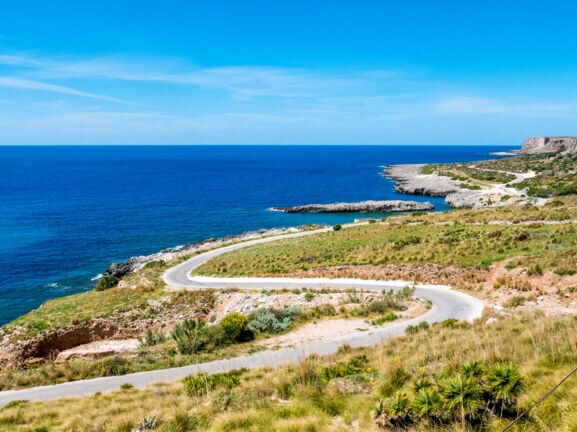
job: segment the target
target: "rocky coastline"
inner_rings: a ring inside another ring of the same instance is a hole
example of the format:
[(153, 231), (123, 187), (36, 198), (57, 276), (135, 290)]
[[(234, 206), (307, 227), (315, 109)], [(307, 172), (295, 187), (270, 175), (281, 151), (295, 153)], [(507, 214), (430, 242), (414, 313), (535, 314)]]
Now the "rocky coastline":
[(326, 226), (314, 224), (316, 225), (310, 225), (286, 228), (268, 229), (263, 229), (256, 231), (247, 232), (239, 235), (233, 235), (217, 238), (212, 238), (202, 241), (171, 248), (167, 248), (153, 254), (141, 256), (136, 256), (122, 262), (114, 262), (103, 272), (102, 276), (112, 276), (120, 279), (136, 272), (150, 262), (157, 261), (168, 261), (203, 250), (221, 246), (227, 243), (250, 240), (277, 235), (292, 233), (309, 229), (322, 228)]
[(487, 206), (487, 203), (491, 201), (491, 197), (486, 191), (474, 190), (461, 187), (458, 182), (448, 177), (439, 175), (437, 173), (427, 174), (423, 174), (422, 171), (424, 164), (407, 164), (403, 165), (393, 165), (385, 168), (384, 175), (395, 182), (395, 192), (414, 195), (422, 195), (436, 197), (444, 197), (447, 204), (454, 208), (479, 208)]
[(452, 193), (459, 192), (461, 189), (456, 181), (448, 177), (442, 176), (435, 173), (431, 174), (421, 174), (424, 164), (406, 164), (404, 165), (394, 165), (386, 167), (384, 171), (385, 176), (392, 179), (395, 183), (394, 188), (395, 192), (414, 195), (423, 195), (435, 197), (445, 197)]
[(344, 213), (348, 212), (361, 213), (382, 213), (412, 211), (426, 211), (434, 209), (434, 205), (429, 202), (406, 201), (400, 200), (374, 201), (369, 200), (360, 202), (342, 202), (326, 204), (310, 204), (297, 206), (281, 207), (275, 207), (274, 210), (290, 213)]

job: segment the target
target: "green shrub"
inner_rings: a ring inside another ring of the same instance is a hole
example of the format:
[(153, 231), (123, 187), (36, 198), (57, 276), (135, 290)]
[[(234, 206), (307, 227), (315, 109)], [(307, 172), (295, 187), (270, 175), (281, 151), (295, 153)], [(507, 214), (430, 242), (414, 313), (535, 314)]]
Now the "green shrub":
[(558, 268), (554, 270), (554, 273), (560, 276), (570, 275), (571, 276), (577, 273), (577, 270), (574, 269)]
[(393, 244), (393, 249), (398, 250), (410, 245), (413, 245), (421, 243), (422, 239), (420, 237), (414, 236), (409, 236), (396, 240)]
[(259, 308), (252, 312), (249, 318), (248, 329), (256, 332), (265, 333), (270, 332), (277, 333), (285, 331), (291, 328), (294, 318), (302, 314), (300, 307), (292, 306), (279, 310), (274, 310), (263, 308)]
[(526, 302), (526, 298), (522, 296), (513, 296), (503, 303), (503, 306), (509, 308), (517, 307), (522, 305)]
[(333, 230), (336, 231), (340, 231), (342, 229), (342, 225), (341, 224), (337, 224), (333, 226)]
[(247, 317), (241, 314), (236, 312), (232, 312), (227, 315), (221, 320), (220, 325), (222, 328), (226, 341), (232, 343), (237, 342), (241, 340), (250, 340), (249, 334), (252, 335), (248, 328), (248, 324), (249, 322)]
[(371, 321), (372, 326), (373, 325), (381, 325), (387, 322), (393, 321), (397, 319), (397, 317), (393, 312), (389, 311), (387, 311), (380, 317)]
[(120, 389), (124, 391), (129, 390), (134, 388), (134, 385), (130, 383), (123, 383), (122, 385), (121, 383)]
[(407, 326), (405, 332), (410, 335), (415, 334), (430, 327), (428, 323), (425, 321), (423, 321), (416, 325), (411, 325)]
[(307, 292), (304, 297), (307, 302), (311, 302), (314, 299), (315, 295), (315, 294), (311, 292)]
[(27, 400), (15, 400), (7, 403), (4, 407), (0, 408), (0, 412), (2, 410), (13, 408), (19, 406), (25, 405), (29, 403), (29, 401)]
[[(410, 426), (418, 430), (436, 430), (440, 426), (440, 430), (483, 430), (490, 418), (494, 416), (501, 418), (515, 416), (517, 402), (526, 387), (516, 365), (507, 362), (494, 364), (488, 367), (483, 362), (471, 361), (463, 364), (455, 370), (446, 370), (441, 372), (436, 379), (420, 375), (414, 379), (410, 387), (413, 394), (408, 394), (398, 391), (390, 396), (381, 398), (373, 412), (374, 421), (381, 429), (403, 430)], [(396, 388), (400, 389), (403, 383)]]
[(363, 354), (354, 357), (350, 360), (346, 362), (341, 362), (335, 363), (321, 369), (319, 373), (319, 376), (324, 383), (327, 383), (331, 380), (337, 378), (344, 378), (360, 374), (365, 370), (368, 363), (368, 357)]
[(142, 344), (145, 346), (153, 346), (165, 342), (167, 338), (165, 334), (161, 332), (154, 332), (150, 329), (147, 329), (144, 336)]
[(166, 265), (165, 261), (161, 260), (157, 261), (151, 261), (144, 265), (143, 269), (160, 269), (166, 267)]
[(226, 388), (230, 389), (240, 384), (240, 377), (244, 370), (234, 370), (224, 373), (218, 373), (210, 375), (204, 372), (190, 375), (182, 380), (186, 394), (192, 397), (197, 397), (205, 395), (211, 391), (218, 388)]
[(186, 320), (181, 323), (176, 325), (173, 330), (171, 336), (176, 342), (178, 351), (182, 354), (193, 354), (197, 353), (203, 349), (207, 342), (207, 331), (205, 321), (200, 318), (193, 320)]
[(103, 291), (117, 286), (120, 280), (117, 277), (113, 276), (103, 276), (97, 283), (94, 288), (95, 291)]

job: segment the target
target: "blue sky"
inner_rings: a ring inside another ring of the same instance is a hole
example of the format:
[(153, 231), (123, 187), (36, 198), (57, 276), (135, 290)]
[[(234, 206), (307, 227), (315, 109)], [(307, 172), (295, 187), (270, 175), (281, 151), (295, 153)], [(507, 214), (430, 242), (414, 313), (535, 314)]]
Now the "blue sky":
[(97, 2), (19, 0), (0, 2), (0, 144), (478, 144), (518, 145), (528, 135), (577, 135), (577, 1), (555, 1), (388, 1), (384, 0), (198, 1), (101, 0)]

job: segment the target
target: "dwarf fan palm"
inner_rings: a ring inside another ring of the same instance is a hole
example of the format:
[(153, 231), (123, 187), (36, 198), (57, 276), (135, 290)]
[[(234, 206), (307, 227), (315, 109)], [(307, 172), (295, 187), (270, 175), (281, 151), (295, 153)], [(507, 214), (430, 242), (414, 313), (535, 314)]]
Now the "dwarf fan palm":
[(413, 402), (412, 407), (416, 415), (422, 418), (433, 419), (440, 417), (442, 405), (442, 399), (438, 392), (434, 389), (429, 387), (430, 388), (425, 388), (418, 392)]
[(479, 413), (483, 407), (482, 390), (480, 386), (472, 379), (463, 377), (462, 375), (457, 375), (446, 380), (442, 385), (442, 393), (447, 407), (451, 413), (461, 420), (462, 427), (464, 430), (467, 418), (473, 421), (479, 420)]
[(500, 406), (501, 411), (512, 407), (516, 404), (518, 397), (524, 392), (524, 384), (521, 376), (517, 368), (514, 364), (507, 362), (495, 363), (488, 371), (486, 379), (486, 384), (487, 388), (493, 397), (496, 406)]

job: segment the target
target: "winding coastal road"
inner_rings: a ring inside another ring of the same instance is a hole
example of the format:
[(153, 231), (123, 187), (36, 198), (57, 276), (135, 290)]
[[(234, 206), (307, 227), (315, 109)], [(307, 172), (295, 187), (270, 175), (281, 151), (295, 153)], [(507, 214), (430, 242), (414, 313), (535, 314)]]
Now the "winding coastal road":
[[(424, 314), (412, 319), (376, 328), (370, 331), (353, 333), (330, 341), (263, 352), (188, 366), (77, 381), (60, 384), (0, 392), (0, 408), (13, 400), (28, 400), (33, 401), (90, 395), (99, 392), (118, 390), (122, 384), (129, 383), (138, 388), (144, 388), (150, 384), (181, 379), (190, 374), (200, 372), (214, 373), (242, 368), (275, 367), (299, 361), (312, 354), (327, 355), (334, 353), (345, 343), (354, 348), (375, 345), (383, 340), (403, 335), (407, 326), (424, 321), (432, 323), (452, 318), (471, 321), (481, 316), (484, 306), (483, 302), (471, 296), (440, 285), (416, 285), (415, 296), (432, 301), (433, 307)], [(313, 289), (331, 288), (338, 289), (350, 288), (381, 291), (402, 289), (408, 283), (401, 281), (380, 281), (349, 279), (301, 279), (279, 278), (218, 278), (190, 276), (191, 271), (215, 257), (228, 252), (255, 245), (283, 239), (301, 237), (330, 231), (331, 227), (258, 239), (230, 245), (200, 254), (166, 271), (164, 278), (169, 290), (223, 289), (227, 288), (254, 289), (306, 288)]]

